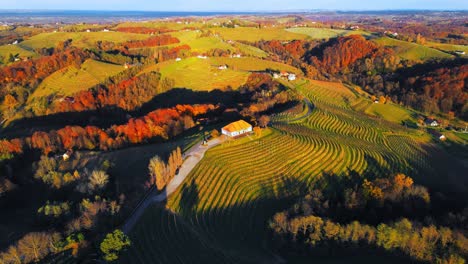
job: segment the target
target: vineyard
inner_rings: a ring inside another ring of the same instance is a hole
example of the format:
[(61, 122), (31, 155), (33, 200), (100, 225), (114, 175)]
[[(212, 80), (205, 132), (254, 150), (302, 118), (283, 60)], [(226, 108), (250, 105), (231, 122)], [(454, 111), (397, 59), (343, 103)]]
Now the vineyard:
[(441, 59), (453, 57), (451, 55), (436, 49), (421, 45), (391, 38), (387, 37), (383, 37), (373, 40), (378, 44), (394, 48), (397, 55), (404, 59), (418, 61), (422, 61), (430, 59), (439, 58)]
[(97, 41), (105, 41), (117, 43), (122, 43), (131, 40), (142, 40), (146, 39), (150, 37), (149, 35), (141, 34), (118, 32), (108, 31), (110, 32), (60, 32), (42, 33), (34, 36), (28, 39), (21, 43), (21, 45), (30, 49), (33, 49), (45, 47), (55, 47), (59, 43), (67, 40), (72, 39), (74, 46), (85, 48), (89, 48), (94, 47)]
[(71, 95), (80, 91), (88, 89), (98, 84), (106, 79), (115, 75), (125, 70), (123, 66), (92, 60), (88, 60), (83, 63), (79, 69), (74, 66), (67, 67), (52, 74), (43, 81), (31, 96), (31, 100), (35, 98), (48, 96), (52, 94), (67, 95)]
[(304, 39), (308, 37), (303, 34), (299, 34), (287, 31), (281, 28), (262, 28), (262, 29), (250, 27), (240, 27), (236, 28), (217, 28), (215, 33), (217, 33), (227, 40), (243, 40), (247, 41), (252, 42), (263, 40), (289, 40)]
[[(170, 197), (166, 205), (155, 206), (147, 211), (130, 235), (134, 243), (121, 262), (148, 263), (268, 263), (278, 262), (279, 258), (270, 252), (266, 243), (268, 218), (275, 212), (283, 209), (312, 182), (325, 173), (339, 177), (351, 171), (364, 175), (384, 175), (396, 172), (403, 172), (422, 182), (436, 175), (426, 157), (426, 152), (413, 133), (393, 123), (371, 117), (363, 113), (352, 110), (352, 106), (366, 99), (341, 84), (315, 81), (307, 81), (296, 87), (315, 104), (312, 114), (295, 122), (275, 122), (270, 132), (259, 138), (245, 138), (239, 143), (226, 143), (209, 151), (188, 177), (183, 187)], [(297, 114), (304, 115), (303, 111)]]

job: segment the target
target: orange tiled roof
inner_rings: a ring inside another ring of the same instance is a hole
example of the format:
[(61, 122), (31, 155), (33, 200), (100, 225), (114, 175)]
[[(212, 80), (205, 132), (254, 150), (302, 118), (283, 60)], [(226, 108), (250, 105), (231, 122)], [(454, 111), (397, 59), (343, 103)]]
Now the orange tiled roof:
[(230, 132), (238, 131), (247, 129), (252, 126), (244, 120), (240, 120), (229, 124), (222, 128), (224, 130)]

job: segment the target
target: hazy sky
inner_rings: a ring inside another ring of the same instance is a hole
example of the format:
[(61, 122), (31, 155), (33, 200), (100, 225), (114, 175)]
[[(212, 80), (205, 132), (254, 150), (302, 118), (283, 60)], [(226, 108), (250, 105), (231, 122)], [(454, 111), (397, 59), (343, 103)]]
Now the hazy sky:
[(85, 10), (131, 10), (166, 11), (268, 11), (289, 10), (312, 9), (355, 10), (372, 10), (395, 9), (438, 9), (449, 10), (458, 9), (468, 10), (468, 0), (233, 0), (124, 0), (0, 0), (0, 9), (62, 9)]

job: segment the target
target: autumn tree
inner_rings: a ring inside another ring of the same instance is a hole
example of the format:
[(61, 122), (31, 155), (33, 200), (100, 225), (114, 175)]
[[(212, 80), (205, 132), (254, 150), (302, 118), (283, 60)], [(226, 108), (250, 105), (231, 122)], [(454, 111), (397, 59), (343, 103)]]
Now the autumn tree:
[(88, 185), (90, 190), (98, 190), (104, 188), (107, 184), (109, 180), (109, 176), (105, 171), (99, 170), (94, 170), (89, 178), (89, 182)]
[(148, 166), (150, 177), (150, 182), (151, 184), (155, 184), (158, 190), (162, 190), (166, 185), (168, 182), (168, 170), (167, 166), (163, 160), (158, 156), (154, 156), (150, 161)]
[(261, 137), (262, 133), (262, 129), (260, 127), (256, 126), (253, 128), (254, 133), (256, 137)]
[(216, 138), (220, 136), (220, 134), (218, 130), (217, 129), (213, 129), (210, 134), (212, 138)]
[(270, 118), (266, 115), (262, 115), (258, 120), (259, 126), (263, 128), (267, 127), (270, 121)]
[(44, 232), (34, 232), (26, 235), (21, 239), (19, 241), (17, 246), (18, 250), (23, 256), (23, 262), (28, 263), (33, 261), (37, 262), (50, 253), (54, 251), (54, 243), (59, 240), (60, 236), (56, 233), (51, 234)]
[(126, 249), (131, 245), (131, 241), (121, 230), (117, 229), (111, 233), (107, 234), (105, 238), (100, 245), (100, 249), (103, 255), (104, 260), (109, 261), (109, 262), (114, 261), (118, 259), (121, 252)]

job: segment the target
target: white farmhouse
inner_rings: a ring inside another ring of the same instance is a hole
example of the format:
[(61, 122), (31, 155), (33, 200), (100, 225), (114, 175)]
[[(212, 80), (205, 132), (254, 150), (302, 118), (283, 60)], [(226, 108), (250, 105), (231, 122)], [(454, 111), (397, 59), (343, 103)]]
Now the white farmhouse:
[(222, 128), (222, 134), (227, 136), (230, 137), (235, 137), (248, 133), (252, 132), (252, 125), (243, 120), (240, 120), (229, 124)]

